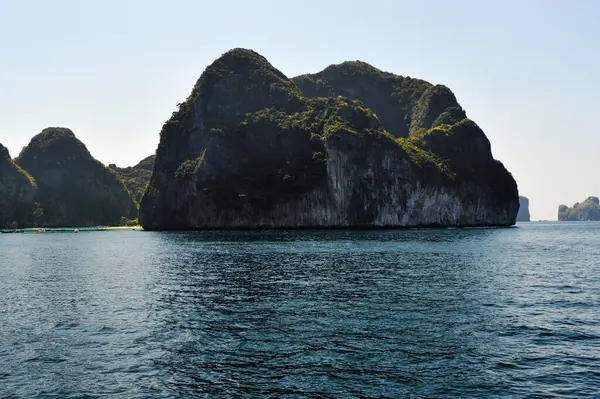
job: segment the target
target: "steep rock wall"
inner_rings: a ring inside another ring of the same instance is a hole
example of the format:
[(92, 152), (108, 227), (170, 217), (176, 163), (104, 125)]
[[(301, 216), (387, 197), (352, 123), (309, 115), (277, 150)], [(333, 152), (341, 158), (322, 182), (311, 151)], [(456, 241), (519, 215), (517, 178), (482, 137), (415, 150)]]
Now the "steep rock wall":
[[(476, 124), (468, 120), (449, 89), (419, 81), (401, 79), (387, 73), (370, 82), (375, 87), (386, 87), (388, 80), (408, 83), (391, 100), (379, 99), (378, 105), (386, 116), (380, 118), (362, 98), (348, 99), (341, 95), (321, 99), (319, 89), (307, 97), (311, 84), (308, 78), (289, 80), (259, 55), (249, 50), (235, 49), (225, 54), (206, 69), (188, 98), (163, 126), (154, 171), (140, 208), (140, 221), (146, 229), (183, 229), (450, 226), (507, 226), (515, 223), (518, 201), (517, 185), (508, 171), (492, 157), (490, 143)], [(370, 72), (362, 75), (357, 88), (352, 89), (352, 79), (344, 79), (346, 95), (368, 93)], [(404, 121), (388, 131), (384, 120), (394, 120), (393, 114), (408, 109)], [(338, 92), (329, 85), (327, 90), (334, 94)], [(368, 72), (375, 68), (361, 64)]]

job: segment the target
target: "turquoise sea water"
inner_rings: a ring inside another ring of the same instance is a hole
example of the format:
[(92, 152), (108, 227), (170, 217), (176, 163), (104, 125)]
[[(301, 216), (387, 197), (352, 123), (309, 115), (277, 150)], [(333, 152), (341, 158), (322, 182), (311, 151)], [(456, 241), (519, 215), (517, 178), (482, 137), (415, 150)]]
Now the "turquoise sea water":
[(526, 223), (507, 229), (404, 230), (400, 231), (316, 231), (160, 233), (133, 231), (49, 234), (0, 234), (0, 397), (134, 397), (311, 397), (414, 398), (494, 397), (567, 398), (600, 397), (600, 223)]

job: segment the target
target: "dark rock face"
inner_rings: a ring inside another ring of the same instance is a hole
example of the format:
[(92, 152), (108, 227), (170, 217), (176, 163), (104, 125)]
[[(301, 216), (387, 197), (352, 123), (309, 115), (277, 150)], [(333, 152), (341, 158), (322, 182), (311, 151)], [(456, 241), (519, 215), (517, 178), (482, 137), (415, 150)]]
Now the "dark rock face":
[(93, 158), (83, 143), (77, 139), (71, 130), (64, 128), (47, 128), (33, 138), (28, 146), (24, 148), (15, 162), (35, 178), (38, 188), (34, 199), (39, 205), (37, 221), (36, 225), (48, 227), (65, 226), (119, 225), (122, 218), (134, 218), (136, 214), (136, 206), (125, 187), (115, 174), (98, 161)]
[(109, 165), (109, 169), (113, 170), (125, 185), (137, 203), (139, 203), (150, 180), (154, 166), (155, 160), (155, 155), (151, 155), (141, 161), (136, 165), (131, 167), (121, 168), (113, 164)]
[(529, 205), (529, 199), (523, 196), (519, 196), (519, 210), (517, 216), (517, 221), (520, 222), (529, 222), (530, 220)]
[(163, 126), (153, 176), (140, 206), (140, 223), (147, 229), (288, 228), (315, 227), (487, 226), (514, 225), (518, 207), (518, 195), (515, 181), (501, 163), (493, 159), (488, 139), (475, 123), (467, 119), (450, 90), (421, 81), (384, 73), (364, 63), (348, 63), (328, 68), (320, 74), (288, 79), (261, 56), (251, 50), (235, 49), (225, 54), (206, 69), (188, 98)]
[(600, 220), (600, 201), (598, 197), (590, 196), (587, 199), (580, 203), (576, 203), (570, 208), (565, 205), (560, 205), (558, 211), (558, 221), (596, 221)]
[(23, 227), (31, 224), (34, 217), (35, 206), (34, 205), (34, 198), (37, 188), (35, 180), (22, 169), (12, 161), (7, 148), (0, 144), (0, 228)]

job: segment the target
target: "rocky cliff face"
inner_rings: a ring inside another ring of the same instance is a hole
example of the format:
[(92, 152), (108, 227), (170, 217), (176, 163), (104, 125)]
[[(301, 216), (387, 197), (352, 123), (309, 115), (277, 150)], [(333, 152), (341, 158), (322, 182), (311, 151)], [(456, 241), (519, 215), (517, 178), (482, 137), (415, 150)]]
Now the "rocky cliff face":
[(580, 203), (576, 203), (571, 207), (564, 205), (560, 205), (558, 211), (558, 221), (596, 221), (600, 220), (600, 201), (598, 197), (590, 196), (587, 199)]
[(34, 199), (39, 205), (37, 225), (49, 227), (60, 226), (81, 226), (118, 225), (122, 218), (134, 218), (136, 214), (136, 206), (129, 193), (118, 177), (101, 163), (93, 158), (83, 143), (77, 139), (71, 130), (64, 128), (47, 128), (33, 138), (28, 146), (24, 148), (15, 162), (35, 178), (38, 188)]
[(448, 88), (384, 73), (364, 63), (348, 63), (328, 68), (320, 74), (288, 79), (261, 56), (249, 50), (235, 49), (225, 54), (205, 70), (188, 98), (163, 126), (153, 176), (141, 203), (140, 220), (145, 229), (279, 228), (319, 227), (484, 226), (515, 224), (518, 202), (516, 182), (499, 161), (493, 160), (489, 141), (476, 124), (465, 118), (464, 112)]
[(529, 205), (529, 199), (523, 196), (519, 196), (519, 210), (517, 216), (517, 221), (522, 222), (529, 222), (530, 220)]
[(109, 165), (109, 169), (113, 170), (125, 185), (137, 203), (139, 203), (150, 180), (154, 166), (155, 160), (155, 155), (151, 155), (144, 159), (134, 166), (131, 167), (121, 168), (113, 164)]
[(37, 187), (34, 179), (12, 161), (8, 149), (0, 144), (0, 229), (14, 227), (23, 227), (31, 224), (34, 217), (35, 206), (34, 205), (34, 198)]

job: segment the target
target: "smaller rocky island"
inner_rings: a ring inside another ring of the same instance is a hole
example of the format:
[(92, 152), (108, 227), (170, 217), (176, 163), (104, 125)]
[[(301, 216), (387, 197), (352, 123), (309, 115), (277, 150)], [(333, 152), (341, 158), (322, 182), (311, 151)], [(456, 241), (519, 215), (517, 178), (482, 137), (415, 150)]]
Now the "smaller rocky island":
[(3, 169), (8, 169), (8, 173), (2, 170), (0, 174), (3, 180), (8, 179), (9, 201), (17, 202), (18, 206), (9, 206), (5, 221), (20, 227), (113, 226), (123, 224), (123, 220), (137, 219), (137, 205), (127, 189), (116, 173), (94, 159), (86, 147), (69, 128), (52, 127), (45, 129), (33, 138), (14, 161), (4, 152)]
[(89, 228), (97, 226), (133, 226), (138, 224), (138, 205), (150, 180), (154, 166), (155, 156), (151, 155), (141, 161), (136, 166), (121, 168), (113, 164), (107, 167), (92, 157), (85, 145), (75, 135), (70, 129), (62, 127), (50, 127), (33, 137), (29, 144), (23, 149), (17, 158), (12, 159), (7, 148), (0, 144), (0, 229), (12, 230), (36, 227), (51, 228), (74, 227)]
[(529, 203), (529, 199), (528, 198), (523, 196), (519, 196), (519, 210), (517, 216), (517, 222), (529, 222), (530, 220)]
[(580, 203), (576, 203), (571, 207), (564, 205), (560, 205), (558, 211), (558, 221), (600, 221), (600, 202), (599, 197), (591, 196)]

